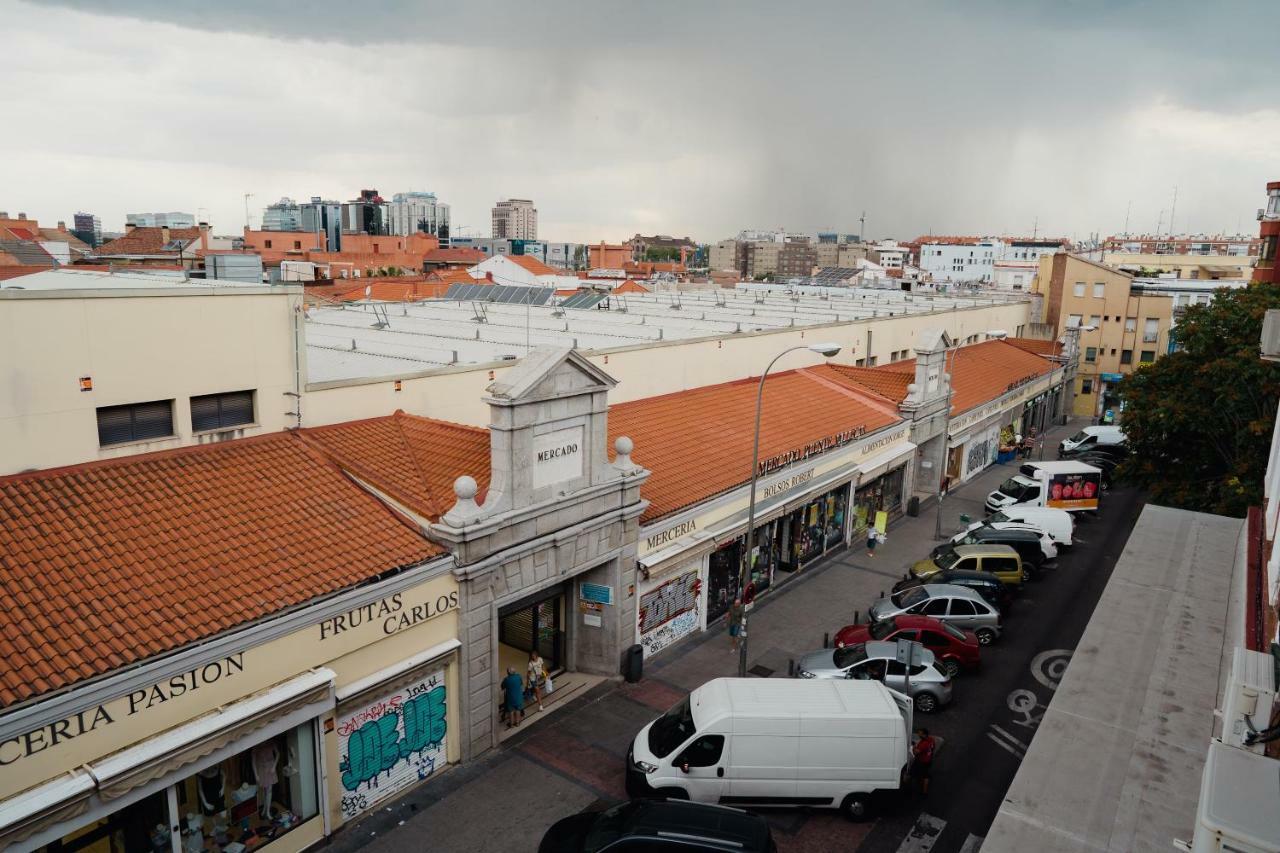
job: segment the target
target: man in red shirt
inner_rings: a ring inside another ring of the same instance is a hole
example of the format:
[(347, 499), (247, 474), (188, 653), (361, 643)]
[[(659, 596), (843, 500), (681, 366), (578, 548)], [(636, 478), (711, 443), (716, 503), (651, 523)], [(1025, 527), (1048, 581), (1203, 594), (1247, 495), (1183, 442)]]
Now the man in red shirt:
[(927, 795), (928, 791), (931, 767), (936, 747), (936, 741), (930, 734), (927, 728), (919, 728), (916, 732), (916, 740), (912, 749), (914, 759), (911, 770), (911, 776), (917, 780), (922, 795)]

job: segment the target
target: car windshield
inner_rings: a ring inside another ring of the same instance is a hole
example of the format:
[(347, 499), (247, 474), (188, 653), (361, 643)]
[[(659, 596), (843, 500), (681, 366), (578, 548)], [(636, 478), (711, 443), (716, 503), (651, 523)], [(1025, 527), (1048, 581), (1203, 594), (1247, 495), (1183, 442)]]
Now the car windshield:
[(867, 655), (864, 643), (856, 643), (851, 645), (836, 649), (834, 653), (834, 662), (837, 668), (842, 669), (847, 668), (867, 659)]
[(869, 627), (869, 634), (872, 639), (877, 640), (883, 640), (896, 630), (896, 625), (893, 620), (887, 620), (882, 622), (872, 623)]
[(1077, 444), (1084, 441), (1089, 437), (1089, 433), (1082, 430), (1071, 437), (1068, 441), (1074, 444)]
[(947, 548), (935, 557), (934, 562), (941, 570), (946, 570), (952, 567), (959, 559), (960, 555), (953, 549)]
[(946, 621), (941, 621), (940, 623), (945, 633), (958, 640), (964, 641), (966, 638), (965, 634), (958, 628)]
[(1020, 501), (1027, 487), (1015, 478), (1009, 478), (999, 487), (998, 491), (1009, 497)]
[(648, 733), (648, 743), (650, 751), (659, 758), (666, 757), (696, 733), (695, 725), (692, 717), (689, 699), (688, 696), (653, 723)]
[(622, 836), (636, 811), (645, 808), (648, 804), (642, 801), (634, 801), (615, 806), (601, 813), (586, 835), (582, 848), (583, 853), (595, 853)]
[(929, 597), (928, 591), (923, 587), (917, 587), (898, 593), (893, 599), (895, 604), (902, 609), (907, 609), (925, 600)]
[(997, 511), (989, 516), (987, 520), (989, 522), (1005, 522), (1012, 521), (1012, 519), (1001, 511)]

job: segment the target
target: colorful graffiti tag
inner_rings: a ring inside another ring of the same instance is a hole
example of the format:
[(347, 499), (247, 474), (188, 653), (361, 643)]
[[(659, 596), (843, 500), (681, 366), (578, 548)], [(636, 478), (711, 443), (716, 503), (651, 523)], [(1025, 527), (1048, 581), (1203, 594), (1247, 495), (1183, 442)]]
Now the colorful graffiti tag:
[(439, 670), (392, 693), (378, 696), (353, 709), (344, 710), (336, 720), (339, 749), (339, 769), (344, 792), (342, 807), (344, 818), (349, 818), (413, 783), (426, 778), (446, 762), (446, 694), (444, 671)]
[(697, 629), (699, 622), (698, 603), (700, 586), (698, 568), (660, 585), (641, 597), (638, 616), (642, 644), (646, 657), (657, 652)]

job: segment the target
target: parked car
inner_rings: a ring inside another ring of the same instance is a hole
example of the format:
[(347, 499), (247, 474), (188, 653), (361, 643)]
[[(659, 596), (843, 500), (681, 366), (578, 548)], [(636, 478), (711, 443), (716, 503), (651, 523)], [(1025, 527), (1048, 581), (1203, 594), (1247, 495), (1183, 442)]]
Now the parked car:
[(945, 569), (964, 569), (989, 572), (1005, 583), (1017, 585), (1030, 579), (1030, 568), (1023, 565), (1018, 553), (1012, 547), (1002, 544), (985, 545), (944, 545), (942, 551), (916, 563), (910, 569), (911, 576), (923, 579)]
[[(1007, 545), (1017, 551), (1024, 565), (1038, 571), (1044, 562), (1057, 557), (1057, 548), (1047, 536), (1037, 530), (995, 525), (983, 525), (956, 535), (951, 542), (955, 545)], [(937, 546), (931, 556), (935, 557), (950, 546), (944, 544)]]
[(991, 513), (981, 522), (974, 522), (972, 526), (980, 526), (985, 523), (1013, 522), (1032, 525), (1048, 535), (1059, 547), (1072, 545), (1073, 541), (1076, 515), (1065, 510), (1045, 507), (1011, 506)]
[(1127, 453), (1125, 445), (1126, 440), (1122, 428), (1118, 426), (1100, 426), (1088, 426), (1070, 437), (1062, 440), (1059, 445), (1059, 458), (1067, 458), (1095, 450), (1113, 453)]
[(749, 851), (753, 853), (775, 853), (777, 848), (766, 820), (761, 816), (731, 807), (676, 800), (635, 800), (601, 811), (588, 811), (562, 819), (547, 829), (538, 847), (538, 853), (646, 853), (657, 850), (685, 853), (696, 851)]
[(1114, 482), (1114, 473), (1121, 463), (1120, 459), (1097, 452), (1090, 452), (1073, 458), (1078, 461), (1094, 466), (1101, 471), (1100, 483), (1103, 490), (1109, 490)]
[(918, 712), (931, 713), (951, 702), (951, 677), (941, 672), (935, 664), (935, 657), (927, 648), (922, 650), (921, 663), (910, 668), (909, 679), (907, 667), (896, 659), (897, 644), (893, 642), (871, 641), (857, 643), (837, 648), (822, 649), (802, 655), (796, 677), (805, 678), (844, 678), (877, 680), (892, 689), (911, 697)]
[(898, 639), (907, 639), (919, 642), (934, 655), (937, 667), (946, 675), (954, 677), (963, 670), (976, 669), (980, 664), (980, 646), (974, 634), (932, 617), (913, 614), (905, 614), (875, 622), (845, 626), (835, 634), (836, 648), (872, 640), (892, 642)]
[(998, 609), (989, 603), (978, 593), (965, 587), (943, 584), (928, 584), (876, 601), (869, 610), (869, 616), (875, 622), (905, 613), (913, 613), (930, 616), (957, 627), (972, 630), (980, 645), (991, 645), (1001, 634), (1001, 617)]
[(904, 591), (925, 584), (949, 584), (971, 588), (978, 592), (990, 603), (995, 605), (1003, 611), (1007, 610), (1012, 603), (1013, 597), (1013, 588), (987, 572), (958, 569), (952, 569), (939, 572), (924, 579), (913, 578), (909, 575), (891, 588), (894, 593)]

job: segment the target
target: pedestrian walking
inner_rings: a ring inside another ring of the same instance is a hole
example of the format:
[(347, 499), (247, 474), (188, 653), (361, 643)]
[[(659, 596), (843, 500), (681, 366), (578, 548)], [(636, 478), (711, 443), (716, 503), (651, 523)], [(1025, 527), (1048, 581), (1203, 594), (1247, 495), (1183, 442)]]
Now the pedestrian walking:
[(548, 675), (545, 663), (536, 649), (530, 651), (527, 669), (527, 682), (531, 688), (539, 711), (543, 711), (543, 694)]
[(507, 711), (507, 728), (518, 726), (524, 715), (524, 685), (515, 667), (508, 667), (506, 678), (501, 682)]
[(1031, 428), (1028, 435), (1024, 438), (1021, 449), (1022, 453), (1022, 458), (1027, 459), (1031, 458), (1033, 452), (1035, 447), (1036, 441), (1035, 429)]
[(736, 595), (729, 609), (729, 632), (731, 639), (731, 652), (737, 652), (739, 645), (739, 638), (741, 631), (743, 616), (745, 609), (742, 597), (741, 595)]
[(886, 540), (888, 536), (873, 525), (869, 528), (867, 536), (867, 552), (868, 556), (874, 557), (877, 544)]
[(922, 795), (927, 795), (932, 763), (936, 747), (936, 741), (930, 734), (928, 729), (923, 727), (916, 730), (916, 739), (912, 749), (914, 759), (911, 770), (911, 775), (916, 781)]

